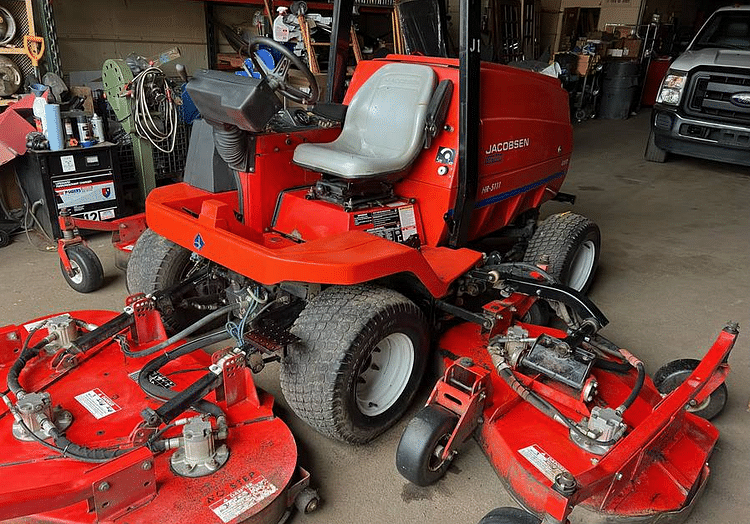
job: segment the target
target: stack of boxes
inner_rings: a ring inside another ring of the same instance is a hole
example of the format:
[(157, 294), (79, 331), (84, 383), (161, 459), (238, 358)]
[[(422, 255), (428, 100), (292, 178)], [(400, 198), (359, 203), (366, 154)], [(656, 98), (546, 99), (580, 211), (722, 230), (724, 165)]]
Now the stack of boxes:
[(605, 56), (608, 60), (613, 59), (634, 60), (640, 57), (642, 49), (642, 40), (635, 35), (633, 27), (623, 26), (616, 26), (606, 32), (596, 31), (589, 33), (586, 38), (582, 38), (577, 41), (573, 51), (578, 57), (577, 74), (582, 76), (590, 72)]

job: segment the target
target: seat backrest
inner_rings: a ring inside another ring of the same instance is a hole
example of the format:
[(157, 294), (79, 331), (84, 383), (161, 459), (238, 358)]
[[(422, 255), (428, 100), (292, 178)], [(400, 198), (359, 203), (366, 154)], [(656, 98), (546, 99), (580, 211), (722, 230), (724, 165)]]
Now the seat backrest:
[(417, 64), (393, 63), (384, 66), (374, 73), (360, 88), (351, 100), (340, 139), (350, 147), (350, 151), (366, 156), (388, 157), (405, 166), (412, 162), (418, 153), (423, 143), (426, 111), (435, 86), (435, 74), (431, 67)]

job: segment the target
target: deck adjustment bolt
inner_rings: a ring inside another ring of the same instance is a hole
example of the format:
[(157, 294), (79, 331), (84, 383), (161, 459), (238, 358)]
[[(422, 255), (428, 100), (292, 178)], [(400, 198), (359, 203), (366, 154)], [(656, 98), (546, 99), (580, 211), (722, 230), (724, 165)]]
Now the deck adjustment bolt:
[(474, 365), (474, 361), (471, 358), (467, 357), (463, 357), (459, 360), (459, 364), (464, 367), (470, 367)]
[(98, 485), (97, 490), (98, 488), (98, 491), (102, 492), (106, 491), (110, 489), (110, 485), (109, 483), (105, 481)]
[(555, 477), (555, 489), (564, 495), (570, 495), (575, 492), (577, 487), (577, 483), (573, 475), (569, 472), (562, 472)]

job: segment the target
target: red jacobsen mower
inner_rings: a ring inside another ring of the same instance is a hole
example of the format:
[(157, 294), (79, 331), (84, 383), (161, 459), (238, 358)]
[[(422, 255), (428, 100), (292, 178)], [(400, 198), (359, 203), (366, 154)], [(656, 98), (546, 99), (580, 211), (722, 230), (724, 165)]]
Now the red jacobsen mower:
[[(581, 294), (592, 284), (601, 238), (594, 222), (568, 211), (538, 222), (540, 205), (550, 199), (573, 200), (560, 191), (573, 146), (566, 94), (557, 79), (480, 60), (479, 0), (462, 0), (460, 60), (415, 55), (360, 62), (343, 96), (353, 0), (335, 2), (326, 103), (319, 103), (315, 78), (299, 58), (269, 38), (250, 42), (250, 58), (261, 45), (275, 49), (283, 58), (258, 79), (200, 70), (186, 87), (205, 121), (194, 128), (191, 146), (200, 148), (206, 171), (150, 192), (146, 206), (147, 229), (138, 239), (127, 266), (129, 296), (124, 313), (88, 311), (58, 315), (0, 330), (0, 370), (8, 385), (0, 428), (5, 456), (0, 469), (10, 481), (0, 491), (0, 518), (34, 522), (151, 522), (168, 518), (173, 522), (280, 522), (294, 504), (307, 512), (318, 505), (288, 428), (272, 414), (272, 398), (255, 388), (251, 377), (271, 361), (281, 361), (281, 388), (293, 411), (319, 432), (345, 442), (365, 444), (393, 425), (406, 412), (422, 380), (433, 342), (448, 368), (424, 410), (409, 424), (397, 451), (399, 471), (418, 484), (429, 484), (445, 471), (460, 443), (475, 434), (520, 504), (551, 522), (565, 522), (573, 505), (592, 506), (612, 522), (675, 519), (686, 514), (707, 479), (706, 460), (717, 438), (716, 430), (684, 408), (714, 411), (725, 393), (726, 359), (738, 329), (728, 326), (703, 361), (681, 361), (661, 373), (658, 390), (635, 357), (598, 335), (607, 319)], [(486, 516), (485, 523), (525, 522), (537, 517), (503, 510)], [(231, 337), (231, 347), (207, 355), (202, 349)], [(293, 65), (309, 85), (302, 89), (287, 77)], [(286, 108), (277, 95), (313, 110)], [(195, 140), (208, 129), (214, 140)]]

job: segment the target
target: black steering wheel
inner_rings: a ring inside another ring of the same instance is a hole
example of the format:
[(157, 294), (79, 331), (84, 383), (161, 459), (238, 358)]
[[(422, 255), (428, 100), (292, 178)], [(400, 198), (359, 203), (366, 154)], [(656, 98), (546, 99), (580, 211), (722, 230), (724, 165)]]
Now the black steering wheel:
[[(248, 42), (248, 53), (254, 67), (273, 90), (291, 101), (306, 105), (313, 105), (319, 100), (319, 90), (316, 79), (307, 65), (288, 48), (282, 44), (270, 38), (264, 37), (255, 37)], [(270, 72), (259, 60), (256, 53), (260, 46), (267, 46), (279, 52), (283, 56)], [(309, 88), (309, 93), (291, 85), (288, 81), (288, 76), (290, 65), (299, 70), (304, 76)]]

